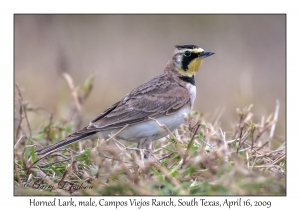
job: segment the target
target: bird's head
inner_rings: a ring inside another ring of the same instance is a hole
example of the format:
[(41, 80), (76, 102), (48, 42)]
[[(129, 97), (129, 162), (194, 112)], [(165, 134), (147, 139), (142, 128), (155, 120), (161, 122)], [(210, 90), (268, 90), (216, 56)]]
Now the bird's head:
[(179, 74), (180, 75), (186, 77), (192, 77), (196, 74), (200, 67), (203, 61), (203, 59), (211, 55), (215, 54), (214, 52), (206, 51), (199, 47), (195, 45), (175, 45), (176, 48), (173, 55), (173, 61), (175, 68), (175, 69)]

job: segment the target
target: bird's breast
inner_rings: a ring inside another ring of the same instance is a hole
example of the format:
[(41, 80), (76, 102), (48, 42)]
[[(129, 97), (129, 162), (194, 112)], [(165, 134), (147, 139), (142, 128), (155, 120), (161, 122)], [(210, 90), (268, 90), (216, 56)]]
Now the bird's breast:
[(190, 96), (191, 105), (192, 107), (194, 103), (196, 98), (196, 86), (190, 83), (188, 83), (187, 82), (186, 87), (189, 92)]

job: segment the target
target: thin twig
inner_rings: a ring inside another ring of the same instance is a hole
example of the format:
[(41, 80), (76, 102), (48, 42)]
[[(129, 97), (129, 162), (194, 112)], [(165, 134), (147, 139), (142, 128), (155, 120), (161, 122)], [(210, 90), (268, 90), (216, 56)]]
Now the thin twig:
[(28, 128), (29, 132), (29, 137), (31, 137), (31, 128), (28, 120), (27, 113), (25, 109), (25, 107), (23, 103), (23, 98), (20, 90), (18, 84), (16, 84), (16, 88), (17, 87), (20, 99), (20, 103), (24, 113)]
[(62, 176), (62, 177), (59, 182), (60, 183), (64, 181), (64, 180), (67, 176), (67, 175), (71, 174), (73, 166), (73, 161), (74, 161), (72, 158), (72, 162), (67, 166), (65, 171)]
[[(208, 141), (203, 140), (205, 139), (199, 138), (201, 142), (202, 141), (205, 145), (205, 149), (208, 149), (208, 147), (213, 150), (214, 150), (213, 145), (209, 143), (208, 142)], [(194, 142), (195, 142), (199, 145), (201, 144), (197, 141), (195, 139)]]
[[(242, 111), (239, 111), (243, 113), (241, 114), (240, 115), (240, 119), (238, 125), (236, 127), (235, 134), (234, 132), (233, 139), (236, 139), (239, 131), (241, 127), (244, 127), (244, 123), (246, 120), (249, 114), (251, 109), (253, 106), (253, 104), (251, 104), (247, 109), (247, 111), (245, 107)], [(238, 111), (241, 109), (237, 109)]]
[(154, 120), (159, 126), (167, 131), (177, 142), (182, 143), (183, 143), (180, 139), (176, 138), (173, 134), (167, 127), (167, 126), (158, 122), (159, 121), (154, 118), (149, 117), (149, 119)]
[(252, 134), (251, 139), (251, 150), (253, 150), (254, 142), (254, 132), (256, 128), (257, 127), (253, 127), (253, 129), (251, 131), (251, 136)]
[(255, 140), (255, 142), (257, 142), (264, 132), (268, 130), (272, 125), (273, 127), (273, 125), (272, 123), (265, 125), (264, 126), (261, 132), (260, 130)]
[(240, 129), (240, 135), (239, 139), (236, 153), (238, 153), (240, 146), (241, 146), (242, 134), (244, 127), (243, 125)]
[(269, 146), (269, 150), (271, 150), (271, 144), (273, 137), (276, 125), (277, 119), (278, 121), (278, 116), (280, 105), (278, 98), (276, 101), (276, 106), (274, 115), (273, 122), (274, 122), (271, 128), (269, 138), (270, 143)]
[(280, 161), (286, 157), (286, 154), (283, 154), (282, 156), (272, 162), (273, 165)]
[(25, 136), (22, 135), (17, 141), (14, 146), (14, 150), (15, 148), (16, 150), (18, 145)]
[(223, 132), (221, 128), (219, 128), (219, 130), (221, 134), (223, 142), (224, 148), (227, 149), (228, 149), (228, 147), (225, 137), (226, 136), (224, 132)]
[(159, 157), (159, 161), (163, 160), (172, 156), (174, 153), (170, 153), (170, 154), (164, 156), (160, 158)]
[(109, 138), (106, 140), (104, 141), (108, 142), (112, 139), (114, 138), (121, 132), (129, 126), (129, 124), (126, 124), (126, 125), (122, 127), (119, 131), (114, 134)]
[(246, 131), (242, 137), (239, 142), (239, 150), (243, 144), (244, 144), (247, 139), (247, 138), (250, 134), (252, 130), (252, 129), (250, 126), (247, 131)]
[(159, 148), (153, 151), (155, 153), (169, 146), (169, 145), (173, 144), (173, 142), (169, 142), (169, 143), (163, 146), (162, 146)]
[[(241, 153), (240, 152), (248, 151), (247, 150), (251, 149), (251, 146), (243, 149), (241, 149), (237, 152)], [(232, 153), (234, 153), (233, 151)]]
[(258, 151), (268, 144), (269, 142), (270, 141), (266, 141), (263, 145), (256, 150), (257, 151)]
[(67, 159), (57, 161), (49, 163), (48, 163), (44, 165), (38, 166), (41, 168), (47, 167), (53, 165), (57, 163), (59, 163), (71, 160), (71, 158), (67, 158)]
[[(77, 128), (79, 129), (81, 122), (82, 107), (82, 103), (77, 91), (75, 88), (73, 81), (73, 80), (70, 75), (64, 72), (65, 73), (62, 73), (63, 76), (66, 80), (68, 84), (75, 102), (75, 104), (77, 111), (77, 118), (79, 119), (77, 124)], [(80, 140), (78, 143), (79, 151), (82, 151), (82, 143)]]
[[(115, 160), (115, 158), (114, 157), (110, 157), (104, 154), (100, 154), (100, 156), (108, 159)], [(131, 162), (120, 160), (120, 162), (129, 163)]]
[(255, 166), (253, 167), (259, 168), (268, 167), (266, 168), (272, 167), (277, 163), (286, 157), (286, 155), (283, 155), (282, 157), (272, 162), (271, 164), (259, 166)]
[(216, 127), (218, 122), (223, 114), (225, 110), (225, 107), (222, 107), (221, 111), (219, 113), (216, 118), (214, 124), (213, 122), (213, 127)]
[(21, 130), (21, 126), (23, 118), (22, 115), (22, 110), (23, 110), (21, 102), (20, 101), (22, 100), (19, 99), (20, 106), (19, 109), (19, 113), (20, 117), (19, 122), (17, 127), (16, 132), (15, 138), (17, 139), (19, 136), (19, 134)]
[(32, 174), (29, 174), (28, 179), (27, 178), (26, 183), (29, 183), (32, 178)]
[(254, 166), (258, 157), (256, 156), (254, 160), (253, 161), (251, 168), (252, 170)]
[(74, 99), (76, 107), (78, 112), (81, 112), (81, 108), (82, 110), (80, 99), (76, 90), (75, 91), (75, 87), (73, 81), (73, 80), (70, 75), (64, 72), (65, 73), (62, 73), (63, 76), (66, 80), (72, 92), (72, 95)]
[(199, 123), (195, 130), (191, 139), (188, 145), (184, 155), (183, 158), (183, 165), (185, 163), (187, 156), (191, 146), (192, 146), (195, 136), (197, 133), (200, 126), (200, 125)]
[[(113, 140), (115, 144), (119, 149), (123, 151), (123, 153), (124, 151), (126, 155), (129, 159), (132, 159), (130, 155), (126, 152), (125, 152), (127, 149), (125, 146), (126, 145), (124, 145), (116, 139), (114, 137)], [(119, 146), (120, 144), (121, 146), (122, 147)]]
[(49, 125), (50, 125), (47, 130), (46, 135), (46, 139), (49, 140), (50, 140), (50, 134), (52, 123), (53, 118), (53, 114), (52, 113), (50, 114)]
[(247, 150), (245, 154), (246, 154), (247, 168), (248, 166), (248, 170), (250, 166), (249, 165), (249, 156)]
[(279, 152), (283, 150), (285, 150), (285, 148), (279, 148), (275, 150), (267, 153), (266, 155), (268, 156), (272, 154), (273, 153)]

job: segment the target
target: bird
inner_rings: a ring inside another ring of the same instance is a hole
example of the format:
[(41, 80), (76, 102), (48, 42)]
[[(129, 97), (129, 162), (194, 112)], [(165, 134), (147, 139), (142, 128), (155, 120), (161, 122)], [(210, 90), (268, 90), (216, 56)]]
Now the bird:
[(57, 143), (36, 150), (36, 154), (45, 156), (65, 146), (84, 139), (98, 139), (100, 134), (104, 138), (109, 138), (109, 135), (118, 134), (114, 137), (118, 140), (123, 140), (137, 143), (137, 148), (146, 151), (141, 158), (147, 159), (152, 148), (152, 142), (168, 135), (168, 131), (158, 124), (163, 124), (172, 132), (176, 130), (186, 119), (194, 104), (196, 97), (196, 91), (195, 76), (203, 62), (204, 59), (216, 53), (204, 50), (196, 45), (188, 44), (183, 45), (175, 45), (175, 49), (171, 59), (168, 62), (163, 73), (155, 77), (149, 81), (137, 87), (127, 94), (124, 98), (112, 105), (112, 106), (90, 121), (89, 125), (69, 135), (65, 138)]

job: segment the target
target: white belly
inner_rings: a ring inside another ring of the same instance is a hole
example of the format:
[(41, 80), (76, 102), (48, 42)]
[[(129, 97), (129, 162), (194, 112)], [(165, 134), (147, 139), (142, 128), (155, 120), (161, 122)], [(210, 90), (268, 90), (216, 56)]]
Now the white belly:
[[(151, 138), (152, 140), (156, 140), (163, 137), (168, 135), (168, 133), (165, 129), (160, 127), (157, 123), (157, 122), (153, 120), (149, 120), (142, 123), (134, 124), (129, 126), (118, 134), (116, 138), (119, 139), (125, 140), (127, 141), (138, 142), (143, 138)], [(156, 119), (160, 124), (162, 124), (166, 125), (171, 132), (172, 132), (176, 129), (183, 123), (185, 115), (186, 117), (190, 111), (190, 107), (188, 106), (184, 106), (186, 107), (181, 108), (178, 112), (171, 115), (163, 116)], [(114, 130), (101, 131), (101, 135), (102, 134), (104, 138), (108, 138), (108, 134), (113, 134), (119, 131), (121, 129), (112, 129)]]

